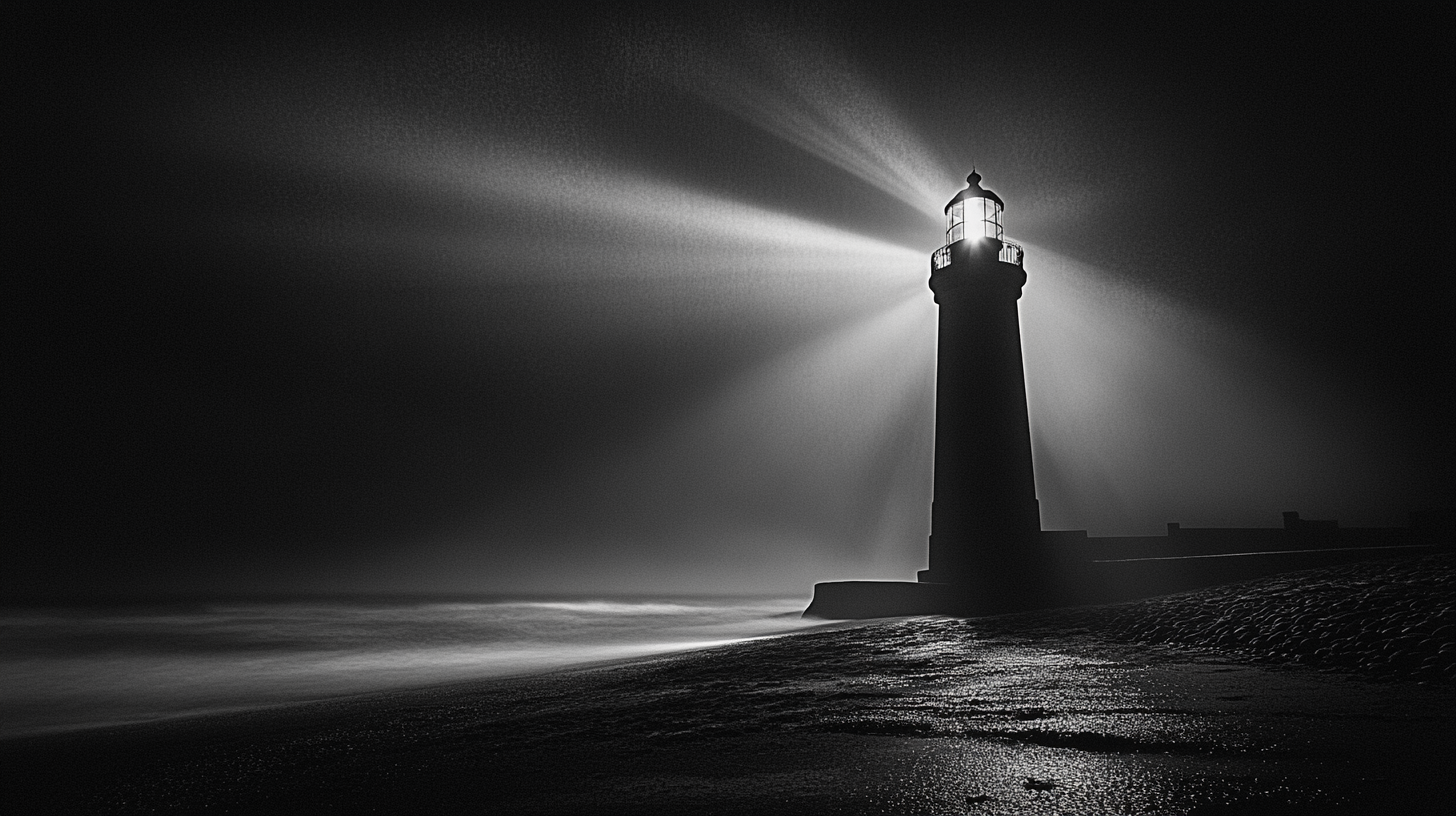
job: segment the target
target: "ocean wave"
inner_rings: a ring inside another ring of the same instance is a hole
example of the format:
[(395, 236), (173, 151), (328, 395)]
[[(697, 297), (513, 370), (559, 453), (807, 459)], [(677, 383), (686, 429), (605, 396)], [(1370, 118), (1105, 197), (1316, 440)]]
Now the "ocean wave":
[(588, 664), (703, 648), (797, 631), (808, 626), (790, 614), (802, 603), (797, 599), (560, 599), (421, 602), (305, 600), (95, 608), (8, 610), (0, 620), (0, 733), (5, 736), (262, 706), (472, 679), (538, 673)]

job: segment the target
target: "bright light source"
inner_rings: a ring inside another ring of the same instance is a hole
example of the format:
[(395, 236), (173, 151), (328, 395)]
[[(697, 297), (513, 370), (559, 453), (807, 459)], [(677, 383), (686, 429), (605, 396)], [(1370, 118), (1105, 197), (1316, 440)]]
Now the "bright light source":
[(968, 178), (968, 188), (956, 196), (945, 209), (947, 220), (946, 245), (965, 239), (977, 241), (983, 238), (1002, 239), (1003, 235), (1002, 219), (1003, 205), (999, 198), (989, 191), (982, 189), (979, 185), (980, 175), (973, 173)]

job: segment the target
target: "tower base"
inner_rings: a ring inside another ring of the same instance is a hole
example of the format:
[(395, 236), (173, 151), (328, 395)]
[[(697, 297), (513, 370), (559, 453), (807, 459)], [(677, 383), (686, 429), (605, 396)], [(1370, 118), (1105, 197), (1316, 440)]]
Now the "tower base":
[[(922, 570), (920, 581), (844, 581), (816, 583), (813, 599), (803, 616), (831, 619), (854, 619), (930, 615), (970, 617), (1061, 607), (1122, 602), (1244, 581), (1287, 572), (1383, 558), (1410, 557), (1440, 550), (1442, 546), (1431, 543), (1412, 544), (1409, 535), (1375, 545), (1322, 547), (1313, 549), (1233, 552), (1091, 560), (1064, 553), (1061, 558), (1048, 559), (1044, 571), (995, 576), (985, 582), (937, 582), (924, 580), (932, 571)], [(1076, 537), (1058, 533), (1043, 533), (1044, 538), (1086, 541), (1085, 534)], [(1106, 542), (1139, 542), (1138, 538), (1102, 540)], [(1236, 536), (1224, 544), (1241, 542)]]
[(995, 597), (972, 586), (946, 583), (897, 581), (839, 581), (816, 583), (813, 600), (802, 616), (832, 619), (857, 619), (906, 616), (939, 615), (970, 617), (999, 614), (1038, 608), (1056, 604), (1022, 595), (1016, 598)]

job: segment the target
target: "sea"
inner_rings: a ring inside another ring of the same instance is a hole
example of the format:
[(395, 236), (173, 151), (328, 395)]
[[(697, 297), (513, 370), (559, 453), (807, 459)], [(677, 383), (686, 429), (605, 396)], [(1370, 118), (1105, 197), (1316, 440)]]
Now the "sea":
[(250, 709), (434, 684), (540, 673), (789, 634), (816, 625), (800, 618), (803, 598), (454, 598), (349, 597), (118, 603), (0, 609), (0, 738)]

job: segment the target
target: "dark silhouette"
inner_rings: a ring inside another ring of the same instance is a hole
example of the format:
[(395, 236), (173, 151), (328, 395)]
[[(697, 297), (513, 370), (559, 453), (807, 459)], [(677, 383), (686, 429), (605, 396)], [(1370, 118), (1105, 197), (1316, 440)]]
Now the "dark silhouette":
[(1283, 529), (1187, 529), (1170, 522), (1166, 536), (1089, 538), (1086, 531), (1041, 531), (1036, 494), (1017, 305), (1026, 277), (1022, 247), (1004, 238), (1001, 197), (980, 186), (981, 175), (971, 172), (967, 186), (946, 205), (947, 244), (932, 255), (930, 286), (939, 307), (934, 482), (928, 569), (919, 571), (918, 582), (853, 581), (820, 583), (805, 615), (833, 618), (859, 618), (914, 614), (988, 614), (1065, 605), (1119, 601), (1204, 587), (1286, 571), (1366, 559), (1450, 543), (1450, 516), (1413, 515), (1410, 528), (1341, 529), (1335, 521), (1301, 520), (1297, 512), (1285, 512)]
[(928, 569), (920, 572), (920, 582), (956, 585), (984, 603), (1010, 589), (998, 576), (1035, 573), (1036, 542), (1040, 527), (1035, 487), (1017, 303), (1027, 276), (1021, 267), (1022, 249), (1002, 237), (1002, 199), (979, 185), (980, 176), (973, 172), (967, 179), (969, 185), (947, 204), (947, 246), (933, 257), (930, 285), (939, 306), (934, 487)]

